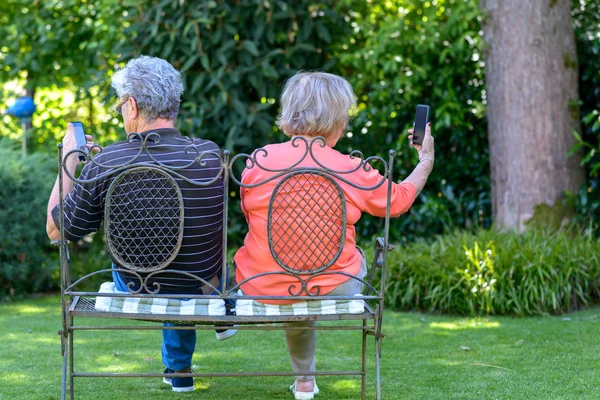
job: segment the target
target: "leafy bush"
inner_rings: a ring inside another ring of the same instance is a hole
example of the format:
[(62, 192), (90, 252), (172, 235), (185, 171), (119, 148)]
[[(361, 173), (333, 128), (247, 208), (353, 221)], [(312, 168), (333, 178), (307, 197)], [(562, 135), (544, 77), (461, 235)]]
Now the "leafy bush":
[(417, 153), (408, 147), (407, 130), (413, 123), (416, 104), (429, 104), (431, 108), (432, 131), (436, 139), (436, 166), (425, 189), (411, 212), (392, 226), (391, 234), (395, 240), (443, 232), (448, 228), (469, 228), (475, 226), (489, 226), (491, 222), (490, 187), (487, 130), (485, 116), (486, 94), (484, 84), (484, 64), (482, 60), (481, 17), (477, 0), (439, 0), (435, 2), (420, 0), (398, 0), (382, 2), (370, 2), (347, 0), (346, 4), (350, 9), (354, 33), (340, 51), (339, 70), (350, 80), (359, 96), (357, 117), (352, 123), (348, 139), (341, 142), (341, 146), (383, 153), (392, 147), (397, 151), (395, 178), (405, 178), (413, 169), (417, 158)]
[(553, 233), (532, 231), (521, 234), (488, 230), (480, 230), (475, 233), (455, 232), (439, 237), (432, 241), (418, 240), (411, 244), (403, 246), (389, 254), (386, 299), (387, 305), (398, 310), (423, 310), (435, 312), (470, 315), (506, 314), (515, 315), (556, 314), (591, 305), (600, 298), (600, 241), (589, 234), (583, 234), (573, 228)]
[[(181, 71), (185, 87), (177, 126), (187, 135), (206, 138), (233, 152), (248, 152), (274, 141), (282, 141), (286, 138), (274, 128), (282, 82), (299, 70), (330, 70), (335, 61), (329, 49), (332, 43), (347, 36), (349, 26), (334, 8), (335, 0), (316, 2), (311, 0), (283, 1), (242, 0), (235, 2), (215, 1), (193, 2), (168, 1), (154, 2), (146, 1), (143, 8), (132, 2), (128, 11), (130, 26), (126, 29), (125, 37), (130, 38), (120, 43), (119, 50), (123, 61), (143, 53), (165, 58)], [(230, 243), (241, 244), (246, 225), (236, 196), (229, 208), (238, 214), (230, 225)]]
[(228, 149), (248, 151), (268, 143), (271, 137), (278, 107), (276, 103), (283, 81), (300, 69), (329, 69), (334, 62), (327, 48), (336, 37), (343, 37), (347, 33), (347, 25), (340, 14), (333, 10), (334, 0), (316, 2), (311, 0), (285, 1), (240, 0), (236, 2), (213, 1), (195, 2), (168, 1), (154, 2), (147, 1), (143, 9), (132, 3), (129, 12), (131, 24), (124, 35), (133, 39), (122, 42), (120, 50), (125, 60), (141, 53), (165, 58), (182, 71), (185, 87), (178, 123), (184, 132), (212, 140)]
[(57, 251), (51, 246), (45, 230), (47, 200), (56, 176), (55, 158), (37, 153), (23, 157), (20, 151), (15, 148), (14, 144), (5, 139), (0, 142), (0, 216), (0, 299), (26, 292), (44, 291), (54, 288), (58, 272), (58, 260)]

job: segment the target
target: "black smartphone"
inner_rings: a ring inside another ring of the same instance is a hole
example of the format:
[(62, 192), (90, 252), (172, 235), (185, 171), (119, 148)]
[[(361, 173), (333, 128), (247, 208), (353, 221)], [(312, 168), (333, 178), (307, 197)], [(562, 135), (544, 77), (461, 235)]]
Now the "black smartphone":
[(415, 120), (414, 123), (414, 130), (412, 142), (414, 144), (422, 145), (427, 125), (429, 121), (429, 111), (430, 107), (427, 105), (423, 105), (419, 104), (416, 108)]
[[(74, 129), (77, 146), (77, 149), (82, 150), (87, 156), (88, 154), (87, 141), (85, 133), (83, 126), (81, 122), (71, 122)], [(83, 161), (87, 158), (83, 154), (79, 153), (78, 155), (80, 160)]]

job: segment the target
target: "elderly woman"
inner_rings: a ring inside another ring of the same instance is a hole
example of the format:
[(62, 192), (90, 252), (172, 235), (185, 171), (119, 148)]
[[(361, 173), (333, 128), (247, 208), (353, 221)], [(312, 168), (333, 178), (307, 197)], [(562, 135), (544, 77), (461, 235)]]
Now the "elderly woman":
[[(296, 136), (309, 140), (321, 135), (326, 141), (326, 146), (312, 146), (314, 156), (332, 170), (352, 170), (356, 165), (356, 160), (333, 149), (343, 134), (349, 117), (349, 112), (355, 105), (355, 96), (350, 84), (344, 79), (335, 75), (319, 72), (303, 72), (297, 74), (287, 81), (281, 97), (281, 112), (277, 121), (278, 127), (293, 140), (282, 143), (264, 146), (269, 155), (259, 157), (260, 165), (268, 169), (288, 168), (293, 161), (300, 159), (305, 150), (303, 146), (295, 146), (291, 143)], [(248, 189), (242, 189), (242, 208), (248, 222), (249, 230), (242, 247), (235, 255), (238, 283), (259, 273), (281, 271), (269, 250), (266, 229), (269, 198), (273, 190), (275, 182)], [(346, 199), (347, 233), (341, 255), (328, 271), (340, 271), (362, 279), (366, 274), (366, 265), (363, 254), (356, 245), (354, 225), (359, 219), (363, 211), (376, 216), (385, 216), (387, 185), (385, 184), (367, 193), (347, 185), (341, 185)], [(409, 176), (402, 183), (393, 183), (391, 201), (391, 215), (395, 218), (408, 210), (423, 187), (433, 167), (434, 159), (434, 141), (428, 125), (422, 145), (412, 145), (418, 152), (420, 161)], [(315, 371), (316, 332), (310, 329), (285, 331), (286, 340), (294, 372)], [(287, 296), (290, 285), (298, 283), (296, 278), (286, 275), (268, 275), (260, 279), (250, 280), (241, 286), (246, 295)], [(310, 281), (308, 290), (318, 285), (322, 295), (353, 295), (361, 292), (362, 286), (359, 281), (340, 274), (316, 275)], [(296, 399), (311, 399), (319, 392), (313, 376), (297, 374), (295, 383), (290, 387)], [(368, 172), (361, 169), (349, 175), (348, 179), (363, 187), (373, 186), (381, 180), (381, 175), (374, 169)], [(247, 184), (259, 183), (273, 174), (261, 168), (246, 168), (242, 175), (243, 182)], [(311, 158), (307, 157), (299, 166), (315, 166)]]

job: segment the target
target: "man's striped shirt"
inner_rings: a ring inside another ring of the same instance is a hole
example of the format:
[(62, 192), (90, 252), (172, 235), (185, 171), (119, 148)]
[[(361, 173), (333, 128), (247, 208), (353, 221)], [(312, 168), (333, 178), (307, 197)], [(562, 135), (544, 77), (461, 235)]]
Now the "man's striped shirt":
[[(196, 186), (175, 177), (182, 194), (185, 212), (183, 239), (179, 253), (174, 260), (167, 268), (188, 272), (207, 280), (221, 271), (222, 261), (223, 216), (223, 180), (218, 178), (213, 184), (206, 186)], [(87, 185), (77, 183), (65, 199), (65, 235), (68, 240), (75, 241), (99, 229), (104, 215), (105, 198), (111, 182), (117, 176), (113, 174)], [(158, 133), (161, 140), (157, 143), (149, 138), (147, 147), (154, 158), (169, 166), (181, 166), (189, 164), (197, 155), (195, 151), (185, 151), (186, 147), (192, 145), (200, 152), (209, 152), (220, 153), (218, 146), (211, 141), (185, 138), (175, 129), (158, 129), (141, 133), (143, 137), (152, 132)], [(100, 164), (112, 166), (121, 165), (132, 159), (138, 154), (141, 144), (140, 139), (116, 143), (105, 148), (93, 158)], [(181, 275), (160, 274), (156, 280), (161, 286), (160, 293), (200, 293), (201, 282)], [(221, 168), (221, 163), (216, 157), (210, 156), (202, 159), (207, 163), (202, 167), (197, 161), (187, 168), (177, 171), (182, 175), (191, 180), (198, 182), (206, 182), (216, 178)], [(90, 162), (83, 167), (80, 178), (87, 180), (100, 176), (108, 170)], [(58, 206), (53, 209), (52, 214), (55, 224), (59, 226), (59, 213)], [(132, 281), (136, 287), (140, 280), (120, 274), (125, 283)], [(135, 162), (152, 162), (151, 158), (144, 152)]]

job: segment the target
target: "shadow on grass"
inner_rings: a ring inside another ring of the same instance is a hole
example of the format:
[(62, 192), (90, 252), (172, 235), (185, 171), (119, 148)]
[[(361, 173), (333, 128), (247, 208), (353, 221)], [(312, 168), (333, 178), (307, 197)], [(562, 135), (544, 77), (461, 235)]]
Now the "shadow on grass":
[[(383, 396), (389, 399), (566, 399), (595, 398), (589, 394), (600, 392), (600, 364), (596, 358), (600, 351), (598, 308), (566, 316), (525, 318), (496, 317), (484, 318), (446, 317), (415, 313), (386, 312), (383, 331), (388, 335), (384, 341), (382, 363)], [(59, 299), (55, 296), (0, 306), (3, 323), (0, 329), (0, 368), (7, 373), (0, 375), (0, 398), (39, 399), (57, 399), (60, 392), (60, 341), (56, 332), (60, 327)], [(196, 378), (196, 393), (187, 396), (174, 393), (159, 378), (101, 379), (75, 379), (75, 386), (79, 399), (127, 399), (141, 397), (145, 400), (162, 399), (291, 399), (288, 387), (293, 382), (293, 377)], [(93, 331), (76, 333), (77, 350), (74, 369), (79, 372), (162, 372), (160, 331)], [(243, 372), (262, 370), (287, 371), (291, 369), (282, 331), (241, 331), (232, 340), (217, 342), (212, 331), (199, 331), (196, 354), (193, 359), (194, 369), (200, 372), (226, 371)], [(361, 333), (321, 331), (318, 335), (317, 370), (360, 370)], [(322, 399), (357, 399), (360, 394), (360, 377), (317, 377)], [(375, 364), (373, 338), (368, 337), (367, 398), (375, 398)], [(81, 320), (81, 324), (109, 325), (111, 320)], [(118, 325), (135, 325), (141, 323), (122, 320)]]

